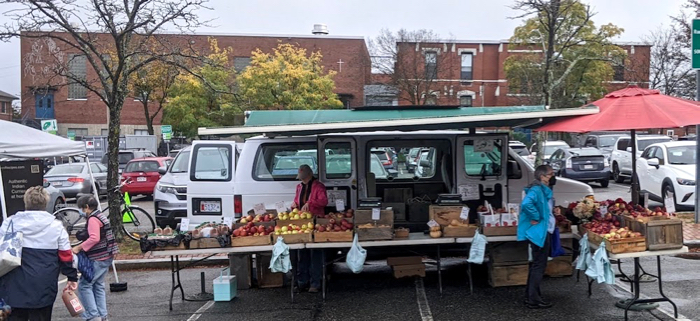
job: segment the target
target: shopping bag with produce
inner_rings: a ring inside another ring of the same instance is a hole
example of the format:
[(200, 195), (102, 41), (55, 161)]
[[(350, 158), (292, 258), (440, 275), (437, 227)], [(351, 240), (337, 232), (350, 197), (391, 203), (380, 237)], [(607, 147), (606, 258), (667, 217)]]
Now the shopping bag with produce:
[(360, 246), (358, 240), (358, 236), (359, 235), (355, 234), (352, 246), (348, 252), (346, 259), (346, 263), (352, 272), (356, 274), (362, 272), (363, 268), (367, 255), (367, 251)]
[(10, 219), (9, 225), (4, 235), (0, 235), (0, 276), (7, 274), (15, 268), (20, 266), (21, 262), (23, 242), (23, 233), (14, 230), (13, 221)]
[(269, 269), (274, 273), (280, 272), (282, 273), (286, 273), (291, 270), (291, 263), (289, 251), (289, 247), (284, 241), (283, 237), (280, 236), (277, 241), (273, 247), (272, 252), (272, 257), (270, 263)]
[(485, 236), (476, 231), (474, 235), (467, 262), (475, 264), (482, 264), (484, 260), (485, 251), (486, 245), (488, 242)]

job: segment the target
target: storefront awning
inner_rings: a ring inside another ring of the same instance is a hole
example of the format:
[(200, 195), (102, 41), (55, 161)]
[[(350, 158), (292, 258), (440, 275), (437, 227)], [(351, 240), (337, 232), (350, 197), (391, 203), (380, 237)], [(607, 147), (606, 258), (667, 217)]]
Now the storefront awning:
[(284, 136), (347, 132), (395, 131), (440, 130), (485, 127), (525, 127), (554, 118), (571, 117), (599, 113), (598, 107), (567, 108), (550, 110), (542, 106), (492, 107), (463, 107), (433, 108), (421, 107), (394, 109), (319, 110), (250, 111), (244, 127), (199, 128), (199, 135), (212, 135), (225, 136), (247, 134), (264, 134), (268, 136)]

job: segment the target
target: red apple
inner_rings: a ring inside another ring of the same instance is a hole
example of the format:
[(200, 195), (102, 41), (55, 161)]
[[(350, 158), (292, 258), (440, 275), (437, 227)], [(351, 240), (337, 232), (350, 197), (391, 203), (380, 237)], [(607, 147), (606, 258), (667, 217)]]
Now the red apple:
[(320, 232), (325, 232), (326, 230), (324, 226), (320, 226), (316, 229)]
[(265, 227), (261, 225), (262, 226), (259, 226), (257, 227), (258, 233), (261, 233), (265, 231)]
[(335, 232), (340, 232), (341, 230), (342, 229), (338, 226), (335, 226), (334, 229)]
[(337, 221), (333, 218), (330, 218), (329, 220), (329, 224), (335, 224), (336, 222)]

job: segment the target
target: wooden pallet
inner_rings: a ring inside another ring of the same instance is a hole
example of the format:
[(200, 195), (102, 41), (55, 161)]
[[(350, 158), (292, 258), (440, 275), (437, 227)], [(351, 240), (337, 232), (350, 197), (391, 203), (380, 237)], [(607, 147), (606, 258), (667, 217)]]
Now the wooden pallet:
[(250, 246), (271, 245), (271, 235), (264, 235), (262, 236), (249, 236), (235, 237), (235, 236), (231, 238), (231, 246), (233, 247)]
[(599, 246), (601, 242), (605, 242), (606, 248), (607, 251), (613, 254), (640, 252), (646, 251), (647, 248), (645, 236), (637, 237), (633, 238), (615, 239), (610, 240), (606, 239), (599, 235), (595, 233), (588, 231), (588, 236), (589, 242)]
[(647, 249), (650, 250), (663, 250), (678, 249), (683, 247), (683, 231), (682, 220), (678, 219), (674, 219), (650, 220), (645, 222), (637, 220), (630, 216), (624, 216), (625, 222), (625, 226), (629, 227), (631, 231), (640, 232), (646, 237)]
[(322, 232), (314, 231), (313, 236), (314, 242), (318, 243), (331, 242), (353, 242), (353, 235), (352, 231), (346, 232)]

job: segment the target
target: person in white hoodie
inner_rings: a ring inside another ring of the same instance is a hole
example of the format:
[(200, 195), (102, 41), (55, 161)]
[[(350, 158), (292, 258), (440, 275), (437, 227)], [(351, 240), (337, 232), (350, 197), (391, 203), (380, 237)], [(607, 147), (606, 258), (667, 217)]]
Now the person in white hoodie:
[(53, 304), (57, 297), (59, 272), (67, 276), (66, 288), (73, 291), (77, 290), (78, 272), (73, 266), (73, 257), (67, 232), (60, 221), (56, 220), (53, 215), (45, 211), (50, 195), (40, 186), (28, 188), (24, 195), (25, 211), (16, 213), (4, 221), (0, 227), (0, 235), (4, 235), (8, 231), (23, 232), (22, 265), (0, 277), (0, 298), (13, 308), (9, 320), (51, 320)]

